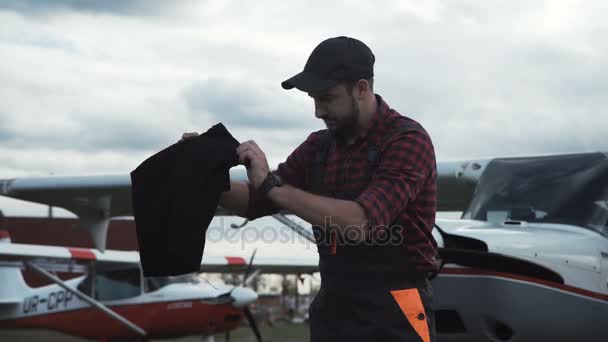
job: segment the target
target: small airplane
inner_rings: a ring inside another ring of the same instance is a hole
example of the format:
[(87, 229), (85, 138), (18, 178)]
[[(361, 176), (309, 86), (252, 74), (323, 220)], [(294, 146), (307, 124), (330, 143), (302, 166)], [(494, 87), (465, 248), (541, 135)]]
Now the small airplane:
[[(463, 211), (462, 219), (455, 220), (437, 220), (433, 234), (438, 243), (443, 266), (440, 273), (433, 279), (435, 293), (434, 305), (439, 341), (567, 341), (578, 338), (594, 341), (605, 341), (608, 336), (608, 268), (608, 156), (604, 153), (579, 153), (575, 154), (513, 158), (502, 158), (438, 163), (438, 211)], [(101, 250), (105, 249), (105, 234), (110, 217), (130, 215), (130, 179), (128, 175), (111, 176), (22, 178), (0, 181), (0, 195), (61, 207), (75, 213), (91, 233), (96, 247)], [(308, 257), (281, 264), (288, 269), (304, 268), (289, 273), (306, 273), (315, 271), (317, 259)], [(282, 214), (275, 214), (274, 218), (313, 242), (311, 231), (300, 226)], [(245, 180), (244, 172), (233, 172), (230, 177)], [(218, 208), (217, 215), (229, 215), (223, 208)]]
[[(254, 261), (253, 254), (249, 263), (241, 256), (205, 256), (200, 267), (206, 271), (221, 272), (244, 272), (242, 283), (237, 286), (225, 285), (221, 281), (207, 282), (195, 274), (165, 277), (143, 277), (138, 251), (107, 251), (103, 253), (95, 249), (19, 244), (11, 243), (7, 230), (0, 230), (0, 277), (2, 284), (0, 291), (0, 328), (18, 329), (29, 328), (54, 330), (80, 337), (104, 340), (144, 340), (199, 335), (206, 341), (214, 341), (213, 335), (225, 333), (228, 341), (230, 332), (238, 327), (245, 317), (258, 341), (262, 341), (258, 326), (249, 308), (257, 299), (257, 293), (247, 286), (262, 269), (278, 273), (283, 272), (281, 264), (290, 264), (289, 260), (260, 259)], [(29, 287), (23, 279), (21, 269), (29, 269), (49, 280), (53, 284), (35, 288)], [(52, 273), (69, 272), (79, 276), (63, 281)], [(311, 265), (299, 267), (308, 272), (317, 265)]]
[[(257, 294), (252, 290), (243, 286), (233, 287), (224, 286), (218, 287), (202, 286), (199, 278), (192, 274), (176, 277), (143, 278), (138, 262), (138, 252), (107, 251), (103, 254), (96, 250), (33, 245), (10, 244), (10, 239), (3, 230), (3, 243), (0, 247), (1, 266), (0, 271), (3, 287), (0, 291), (0, 328), (39, 328), (56, 330), (72, 335), (103, 340), (176, 337), (176, 331), (181, 335), (199, 334), (207, 337), (220, 332), (227, 332), (237, 327), (245, 314), (250, 320), (253, 330), (260, 335), (247, 307), (257, 299)], [(40, 288), (29, 288), (22, 278), (21, 268), (31, 269), (54, 283)], [(63, 282), (51, 273), (59, 271), (86, 274)]]

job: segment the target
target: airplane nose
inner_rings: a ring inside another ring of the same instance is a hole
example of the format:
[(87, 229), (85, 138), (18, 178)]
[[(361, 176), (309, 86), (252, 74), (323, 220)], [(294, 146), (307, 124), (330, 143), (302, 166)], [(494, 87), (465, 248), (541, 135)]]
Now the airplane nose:
[(246, 306), (256, 301), (258, 297), (257, 293), (251, 289), (242, 286), (238, 286), (233, 288), (231, 292), (231, 296), (233, 300), (232, 306), (240, 308)]

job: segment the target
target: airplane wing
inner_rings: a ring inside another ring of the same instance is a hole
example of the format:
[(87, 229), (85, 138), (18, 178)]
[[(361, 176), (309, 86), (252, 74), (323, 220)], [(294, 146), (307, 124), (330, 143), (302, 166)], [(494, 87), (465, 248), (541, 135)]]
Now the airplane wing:
[[(0, 195), (42, 204), (63, 208), (77, 215), (80, 219), (83, 227), (90, 232), (96, 247), (101, 251), (105, 250), (108, 224), (111, 217), (124, 216), (132, 216), (132, 207), (131, 182), (130, 175), (110, 175), (71, 177), (30, 177), (0, 180)], [(246, 180), (246, 174), (244, 169), (234, 168), (231, 172), (231, 179)], [(230, 213), (219, 207), (215, 215), (227, 215)]]
[[(74, 177), (29, 177), (0, 180), (0, 195), (52, 206), (60, 207), (70, 211), (79, 216), (88, 216), (88, 215), (109, 217), (126, 216), (132, 216), (131, 189), (131, 180), (129, 174), (117, 175), (82, 176)], [(231, 172), (231, 179), (245, 180), (246, 176), (244, 170), (234, 168)]]
[[(131, 190), (131, 180), (129, 174), (111, 175), (72, 177), (30, 177), (0, 180), (0, 195), (52, 206), (60, 207), (72, 212), (78, 216), (83, 227), (89, 231), (97, 249), (104, 252), (106, 243), (108, 223), (112, 217), (132, 215)], [(438, 162), (438, 211), (463, 211), (471, 200), (478, 180), (490, 159), (458, 162)], [(245, 168), (233, 168), (230, 173), (233, 180), (247, 180)], [(230, 212), (218, 207), (215, 215), (230, 215)]]
[[(310, 273), (318, 272), (318, 258), (316, 255), (313, 257), (307, 256), (299, 258), (297, 257), (282, 257), (256, 256), (253, 260), (253, 269), (259, 270), (263, 273), (282, 274), (287, 274)], [(240, 256), (214, 256), (204, 255), (200, 271), (210, 273), (241, 272), (247, 269), (249, 261), (247, 258)]]
[[(140, 263), (138, 251), (122, 251), (108, 250), (103, 253), (96, 249), (8, 243), (0, 245), (0, 264), (12, 264), (19, 266), (28, 262), (34, 263), (50, 271), (84, 273), (88, 265), (94, 262), (97, 271), (121, 268), (139, 267)], [(252, 267), (264, 273), (312, 273), (317, 271), (318, 265), (317, 258), (304, 257), (300, 258), (294, 257), (273, 257), (262, 256), (254, 258)], [(200, 269), (201, 272), (216, 273), (241, 272), (247, 268), (249, 260), (243, 256), (225, 256), (204, 254)]]
[(50, 246), (25, 244), (7, 243), (5, 244), (0, 244), (0, 263), (8, 265), (12, 264), (19, 266), (25, 263), (34, 263), (50, 271), (59, 272), (66, 272), (83, 273), (87, 271), (87, 267), (92, 263), (95, 263), (96, 270), (106, 270), (110, 269), (139, 267), (139, 256), (138, 252), (121, 251), (115, 251), (109, 250), (103, 253), (96, 249)]
[[(83, 219), (90, 218), (126, 216), (132, 216), (131, 189), (131, 180), (129, 174), (115, 175), (83, 176), (73, 177), (29, 177), (0, 180), (0, 195), (56, 207), (60, 207), (72, 212)], [(480, 176), (490, 159), (478, 160), (441, 162), (437, 163), (438, 175), (439, 201), (438, 206), (440, 211), (461, 211), (468, 203)], [(247, 180), (245, 170), (241, 168), (232, 168), (230, 178), (238, 180)], [(229, 214), (218, 207), (218, 215)]]
[[(32, 263), (48, 271), (59, 272), (86, 273), (90, 265), (94, 262), (96, 271), (104, 271), (139, 267), (139, 253), (135, 251), (115, 251), (109, 250), (103, 253), (95, 249), (21, 244), (0, 244), (0, 264), (21, 267), (28, 263)], [(545, 278), (564, 283), (562, 279), (556, 273), (545, 268), (528, 262), (504, 255), (492, 253), (449, 248), (440, 248), (440, 253), (446, 263), (455, 264), (482, 269), (495, 270), (499, 267), (520, 270), (514, 273), (525, 271), (536, 276), (540, 274)], [(299, 257), (265, 256), (253, 258), (252, 268), (263, 273), (280, 274), (301, 274), (318, 272), (318, 258), (316, 254)], [(249, 266), (249, 260), (242, 256), (225, 256), (204, 254), (200, 271), (207, 273), (233, 273), (244, 272)], [(2, 298), (0, 304), (13, 304), (12, 298)], [(529, 266), (523, 268), (524, 263)]]

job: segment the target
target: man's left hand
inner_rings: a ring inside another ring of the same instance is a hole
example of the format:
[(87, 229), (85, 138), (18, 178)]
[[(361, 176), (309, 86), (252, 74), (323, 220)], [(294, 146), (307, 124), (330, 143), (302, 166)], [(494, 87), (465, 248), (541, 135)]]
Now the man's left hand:
[(236, 151), (240, 161), (240, 163), (246, 166), (249, 181), (256, 189), (259, 188), (269, 172), (269, 166), (265, 154), (253, 140), (251, 140), (241, 144)]

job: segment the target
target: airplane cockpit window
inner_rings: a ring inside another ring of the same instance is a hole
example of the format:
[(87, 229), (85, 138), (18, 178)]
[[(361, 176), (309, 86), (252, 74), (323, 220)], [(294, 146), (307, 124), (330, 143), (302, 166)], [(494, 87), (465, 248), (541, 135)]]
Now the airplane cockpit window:
[(151, 277), (145, 277), (145, 292), (150, 292), (155, 291), (163, 287), (171, 284), (184, 283), (199, 284), (200, 280), (196, 274), (183, 274), (185, 275), (173, 276)]
[(101, 272), (97, 272), (94, 276), (90, 274), (79, 284), (78, 289), (84, 293), (89, 295), (98, 300), (116, 300), (139, 296), (141, 294), (140, 271), (138, 268), (133, 268), (129, 269), (119, 270)]
[[(596, 230), (600, 231), (603, 235), (608, 236), (608, 195), (606, 199), (599, 200), (594, 202), (594, 205), (592, 213), (589, 224), (593, 226)], [(608, 192), (607, 190), (607, 196)]]
[(489, 163), (480, 179), (469, 207), (463, 214), (463, 218), (502, 223), (506, 221), (521, 221), (566, 224), (592, 229), (608, 237), (608, 160), (604, 154), (598, 153), (568, 155), (528, 158), (513, 158), (497, 159)]
[(531, 222), (534, 221), (542, 221), (546, 217), (548, 213), (546, 211), (532, 208), (533, 207), (528, 207), (522, 208), (514, 207), (509, 210), (488, 210), (486, 220), (490, 222), (501, 223), (508, 220), (525, 221)]

